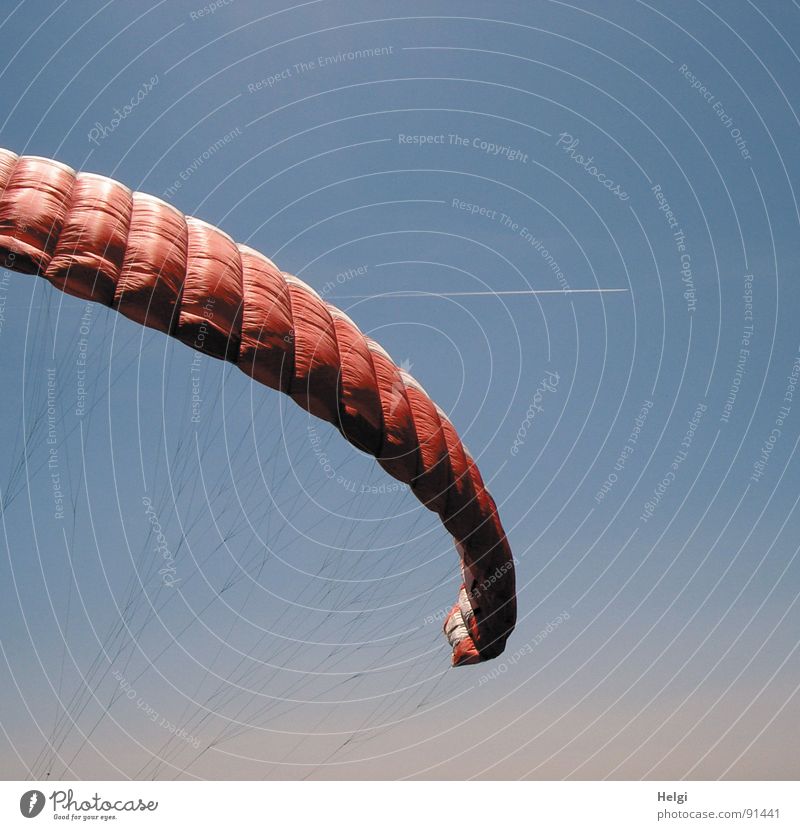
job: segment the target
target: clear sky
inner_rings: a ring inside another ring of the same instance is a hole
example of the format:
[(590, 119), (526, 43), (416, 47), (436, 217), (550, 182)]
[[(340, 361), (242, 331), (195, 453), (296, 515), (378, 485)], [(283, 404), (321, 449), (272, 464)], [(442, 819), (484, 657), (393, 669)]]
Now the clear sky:
[(108, 175), (165, 199), (260, 250), (342, 308), (412, 373), (452, 419), (491, 485), (517, 561), (520, 621), (504, 655), (492, 663), (452, 671), (440, 624), (460, 580), (450, 538), (432, 514), (330, 428), (243, 375), (108, 311), (62, 295), (34, 277), (0, 272), (0, 415), (3, 424), (0, 637), (0, 775), (7, 777), (397, 778), (797, 778), (800, 760), (786, 734), (800, 716), (798, 511), (800, 182), (800, 8), (789, 2), (530, 2), (313, 0), (292, 6), (253, 0), (23, 2), (0, 11), (0, 146)]

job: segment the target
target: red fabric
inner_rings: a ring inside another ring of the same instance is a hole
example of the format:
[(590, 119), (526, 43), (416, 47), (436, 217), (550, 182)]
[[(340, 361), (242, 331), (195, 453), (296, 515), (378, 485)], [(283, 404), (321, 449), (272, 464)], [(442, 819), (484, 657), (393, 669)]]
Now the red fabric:
[(366, 337), (344, 313), (326, 303), (308, 284), (282, 272), (262, 254), (233, 242), (224, 232), (177, 210), (155, 197), (136, 192), (100, 175), (77, 173), (59, 162), (0, 151), (0, 263), (8, 269), (45, 276), (57, 289), (108, 305), (137, 322), (175, 336), (193, 348), (234, 363), (254, 379), (290, 395), (302, 408), (335, 425), (352, 444), (374, 455), (390, 475), (411, 486), (416, 496), (439, 516), (458, 544), (470, 608), (469, 634), (454, 646), (453, 665), (477, 662), (500, 655), (517, 619), (513, 559), (495, 506), (469, 453), (464, 449), (454, 427), (414, 379), (398, 367), (378, 344)]
[(188, 231), (185, 218), (180, 212), (155, 197), (134, 192), (132, 216), (124, 259), (112, 306), (134, 321), (170, 334), (176, 325), (179, 298), (187, 268)]
[(90, 174), (78, 174), (70, 196), (69, 208), (51, 260), (44, 275), (56, 288), (85, 299), (110, 305), (113, 300), (123, 263), (129, 232), (133, 202), (132, 193), (118, 182)]
[(293, 373), (294, 347), (294, 330), (287, 284), (279, 269), (268, 259), (258, 252), (244, 246), (238, 246), (243, 268), (243, 299), (242, 332), (238, 364), (243, 371), (262, 383), (283, 392), (288, 392)]
[(8, 178), (0, 205), (0, 242), (4, 255), (4, 267), (26, 273), (42, 273), (49, 263), (66, 217), (68, 200), (74, 183), (75, 175), (71, 169), (56, 162), (36, 157), (22, 157), (8, 172)]
[(216, 357), (237, 360), (241, 338), (241, 319), (243, 290), (242, 261), (234, 241), (217, 228), (188, 216), (187, 264), (181, 297), (176, 336), (188, 345)]

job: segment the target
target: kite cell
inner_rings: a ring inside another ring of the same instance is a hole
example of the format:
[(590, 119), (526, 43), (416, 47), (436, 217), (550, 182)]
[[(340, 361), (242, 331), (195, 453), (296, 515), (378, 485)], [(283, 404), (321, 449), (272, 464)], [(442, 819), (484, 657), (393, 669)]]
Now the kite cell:
[(60, 291), (111, 307), (137, 323), (161, 331), (206, 354), (235, 364), (248, 376), (287, 395), (308, 412), (334, 425), (351, 444), (374, 457), (391, 476), (410, 486), (417, 498), (438, 516), (455, 541), (464, 580), (456, 602), (445, 621), (444, 630), (453, 650), (453, 665), (477, 663), (500, 655), (517, 619), (513, 557), (495, 506), (475, 463), (446, 416), (408, 373), (399, 368), (377, 343), (362, 333), (348, 316), (324, 300), (305, 282), (280, 270), (267, 257), (246, 246), (237, 244), (220, 229), (183, 213), (154, 196), (134, 191), (104, 176), (75, 171), (58, 161), (0, 151), (0, 264), (10, 270), (42, 276)]

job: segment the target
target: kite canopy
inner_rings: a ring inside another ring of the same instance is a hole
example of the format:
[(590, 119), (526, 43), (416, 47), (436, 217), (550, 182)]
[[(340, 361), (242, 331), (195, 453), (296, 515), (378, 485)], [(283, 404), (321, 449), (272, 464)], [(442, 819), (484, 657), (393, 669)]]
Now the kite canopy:
[(175, 337), (196, 350), (233, 363), (252, 378), (286, 394), (308, 412), (335, 425), (350, 443), (375, 457), (388, 474), (408, 485), (424, 505), (437, 513), (454, 538), (461, 562), (464, 583), (444, 625), (456, 665), (480, 662), (500, 655), (516, 621), (514, 562), (495, 505), (474, 462), (445, 414), (409, 374), (398, 367), (380, 345), (362, 333), (347, 315), (324, 300), (299, 278), (283, 272), (260, 252), (236, 243), (220, 229), (181, 212), (154, 196), (133, 191), (108, 177), (75, 171), (57, 161), (0, 150), (0, 263), (7, 269), (42, 276), (61, 291), (111, 307), (132, 320)]

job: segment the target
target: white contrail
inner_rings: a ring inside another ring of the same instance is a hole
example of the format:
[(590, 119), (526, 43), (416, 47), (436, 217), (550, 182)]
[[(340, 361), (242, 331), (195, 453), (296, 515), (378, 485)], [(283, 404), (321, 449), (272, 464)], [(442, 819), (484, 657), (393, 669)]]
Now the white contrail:
[(628, 288), (600, 288), (598, 289), (557, 289), (523, 290), (475, 291), (451, 292), (416, 291), (391, 291), (378, 294), (364, 295), (336, 295), (335, 299), (366, 299), (382, 297), (410, 296), (425, 297), (488, 296), (511, 295), (567, 294), (578, 293), (628, 293)]

